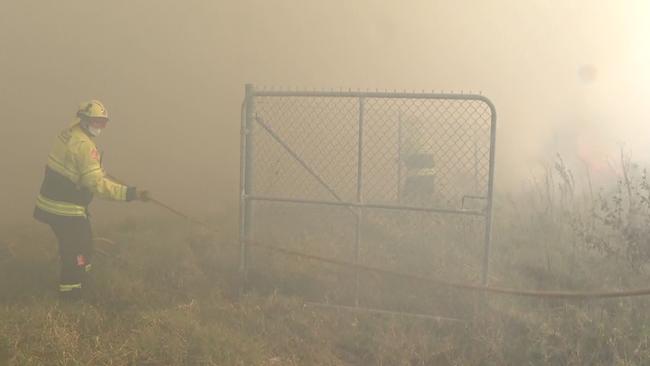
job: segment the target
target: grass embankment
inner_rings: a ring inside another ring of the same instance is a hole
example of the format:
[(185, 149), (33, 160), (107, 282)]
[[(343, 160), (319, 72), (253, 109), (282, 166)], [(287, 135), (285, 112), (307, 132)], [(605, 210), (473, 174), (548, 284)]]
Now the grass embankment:
[[(362, 276), (361, 301), (368, 306), (457, 317), (464, 322), (440, 322), (405, 317), (331, 311), (304, 306), (304, 299), (350, 304), (354, 275), (338, 268), (257, 252), (253, 253), (249, 292), (238, 297), (238, 253), (233, 225), (223, 224), (221, 236), (209, 235), (178, 222), (127, 222), (114, 226), (98, 228), (97, 235), (109, 237), (117, 246), (102, 244), (94, 264), (93, 285), (84, 304), (60, 304), (56, 299), (57, 272), (56, 243), (48, 230), (15, 229), (0, 240), (0, 365), (445, 365), (650, 365), (648, 302), (644, 298), (570, 302), (500, 297), (481, 298), (471, 294), (369, 275)], [(528, 204), (500, 201), (497, 207), (491, 282), (497, 285), (533, 288), (591, 289), (644, 286), (648, 279), (643, 268), (629, 266), (624, 257), (606, 254), (586, 244), (591, 243), (572, 216), (535, 208)], [(475, 281), (480, 270), (480, 245), (461, 245), (468, 238), (440, 231), (449, 224), (438, 219), (420, 221), (369, 214), (367, 218), (362, 257), (366, 263), (420, 274), (445, 276), (453, 280)], [(297, 217), (288, 210), (277, 212), (271, 226), (256, 232), (260, 239), (324, 256), (350, 258), (349, 226), (324, 219), (313, 220), (318, 214), (301, 212)], [(416, 235), (412, 225), (434, 225), (427, 236)], [(463, 235), (476, 235), (468, 228)]]

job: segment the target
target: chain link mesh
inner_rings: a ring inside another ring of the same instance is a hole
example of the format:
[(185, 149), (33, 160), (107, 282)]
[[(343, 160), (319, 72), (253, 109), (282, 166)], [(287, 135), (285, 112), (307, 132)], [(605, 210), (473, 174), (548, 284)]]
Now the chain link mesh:
[[(355, 201), (357, 168), (356, 164), (358, 133), (358, 102), (352, 98), (337, 99), (327, 98), (257, 97), (255, 102), (256, 110), (253, 129), (253, 145), (252, 194), (277, 197), (336, 201), (337, 199), (326, 189), (294, 158), (287, 151), (293, 152), (322, 179), (342, 201)], [(265, 125), (279, 137), (286, 146), (282, 146), (261, 124)]]
[[(484, 101), (470, 99), (370, 98), (340, 97), (263, 96), (255, 98), (255, 111), (252, 135), (252, 194), (286, 198), (353, 202), (357, 200), (357, 184), (361, 184), (362, 202), (370, 203), (417, 206), (446, 209), (463, 209), (463, 197), (487, 197), (490, 157), (491, 110)], [(363, 108), (361, 162), (359, 160), (359, 126), (361, 103)], [(357, 171), (360, 162), (362, 167), (360, 179)]]

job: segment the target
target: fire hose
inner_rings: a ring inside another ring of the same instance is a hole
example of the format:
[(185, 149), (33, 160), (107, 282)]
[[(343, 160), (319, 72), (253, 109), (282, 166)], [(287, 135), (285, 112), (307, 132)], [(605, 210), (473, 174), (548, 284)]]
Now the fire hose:
[[(371, 273), (416, 281), (433, 285), (469, 291), (517, 296), (556, 299), (587, 299), (633, 297), (650, 295), (650, 288), (642, 288), (625, 290), (601, 291), (567, 291), (545, 290), (525, 290), (512, 288), (488, 286), (442, 280), (429, 277), (374, 267), (305, 253), (245, 239), (244, 244), (287, 256), (301, 258), (336, 265), (344, 268), (360, 270), (367, 273)], [(208, 224), (192, 217), (150, 196), (148, 201), (213, 233), (217, 234), (220, 232)]]

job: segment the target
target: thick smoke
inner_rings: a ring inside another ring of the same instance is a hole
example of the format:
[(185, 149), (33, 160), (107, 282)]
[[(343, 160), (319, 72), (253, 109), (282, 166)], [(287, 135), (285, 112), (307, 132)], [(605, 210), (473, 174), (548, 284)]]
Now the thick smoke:
[[(643, 98), (648, 92), (650, 47), (646, 43), (648, 5), (640, 1), (594, 3), (586, 0), (550, 5), (543, 1), (436, 2), (306, 1), (116, 1), (104, 2), (75, 0), (62, 2), (4, 2), (0, 14), (0, 119), (3, 128), (0, 196), (2, 224), (28, 222), (48, 150), (57, 131), (71, 122), (78, 102), (96, 97), (106, 103), (112, 119), (108, 129), (98, 142), (105, 149), (107, 170), (132, 183), (151, 190), (158, 196), (196, 214), (236, 208), (238, 195), (239, 111), (244, 83), (305, 88), (352, 88), (481, 92), (492, 99), (498, 108), (498, 142), (497, 189), (506, 190), (516, 186), (557, 150), (568, 157), (599, 161), (614, 156), (621, 142), (638, 160), (648, 159), (645, 138), (648, 134)], [(95, 204), (99, 217), (120, 217), (128, 211), (122, 206)], [(153, 211), (137, 204), (129, 205), (129, 214), (147, 214)]]

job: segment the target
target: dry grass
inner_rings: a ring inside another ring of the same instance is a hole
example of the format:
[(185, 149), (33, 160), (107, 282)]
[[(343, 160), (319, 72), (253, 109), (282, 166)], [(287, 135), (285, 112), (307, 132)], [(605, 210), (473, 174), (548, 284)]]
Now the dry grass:
[[(0, 365), (482, 365), (650, 365), (648, 300), (641, 298), (574, 302), (502, 297), (487, 297), (369, 275), (362, 276), (361, 298), (364, 305), (463, 318), (466, 322), (438, 322), (412, 318), (333, 311), (304, 306), (305, 299), (351, 304), (353, 291), (350, 270), (253, 251), (248, 293), (238, 297), (236, 226), (216, 217), (209, 221), (222, 223), (221, 236), (210, 235), (176, 222), (128, 221), (98, 230), (99, 235), (112, 238), (119, 246), (102, 248), (106, 254), (96, 257), (94, 283), (85, 303), (59, 304), (55, 296), (57, 264), (54, 239), (48, 231), (15, 228), (0, 243)], [(638, 257), (646, 223), (623, 219), (613, 225), (594, 219), (593, 213), (617, 212), (616, 204), (635, 208), (635, 218), (644, 212), (642, 204), (624, 204), (633, 194), (644, 197), (643, 181), (630, 175), (630, 189), (621, 189), (623, 201), (615, 195), (602, 198), (613, 205), (596, 209), (576, 204), (572, 186), (560, 187), (554, 199), (544, 195), (499, 199), (497, 205), (491, 281), (495, 284), (525, 288), (596, 289), (647, 286), (648, 274)], [(471, 223), (446, 221), (439, 218), (416, 221), (409, 218), (384, 216), (377, 213), (366, 216), (363, 257), (368, 264), (445, 278), (475, 281), (480, 270), (476, 245), (468, 243), (474, 234)], [(349, 258), (351, 251), (346, 238), (351, 229), (337, 212), (317, 213), (287, 209), (273, 212), (272, 224), (255, 232), (259, 237), (276, 244), (336, 258)], [(607, 251), (593, 245), (593, 237), (606, 237)], [(556, 184), (570, 184), (562, 176)], [(630, 259), (626, 248), (638, 255)], [(418, 234), (419, 224), (427, 235)]]

